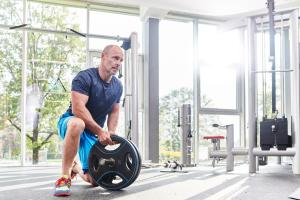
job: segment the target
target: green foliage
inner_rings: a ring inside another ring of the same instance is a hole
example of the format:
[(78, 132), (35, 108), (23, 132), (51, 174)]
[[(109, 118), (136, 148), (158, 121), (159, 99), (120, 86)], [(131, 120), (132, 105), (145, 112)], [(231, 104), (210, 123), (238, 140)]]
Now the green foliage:
[[(178, 109), (184, 104), (192, 104), (193, 97), (193, 93), (191, 89), (185, 88), (179, 88), (181, 89), (172, 90), (169, 94), (165, 96), (160, 99), (160, 135), (160, 161), (164, 162), (167, 160), (179, 160), (181, 155), (180, 151), (181, 139), (181, 135), (180, 128), (177, 127), (178, 121)], [(199, 131), (200, 136), (203, 135), (214, 135), (217, 129), (210, 126), (214, 123), (222, 124), (220, 121), (218, 116), (212, 115), (201, 115), (199, 121), (200, 126)], [(202, 105), (208, 105), (212, 100), (208, 99), (205, 95), (201, 97)], [(206, 146), (210, 145), (210, 141), (204, 140), (200, 140), (199, 143)]]
[[(165, 96), (160, 99), (159, 109), (160, 123), (160, 152), (176, 152), (180, 151), (180, 144), (181, 136), (179, 128), (177, 127), (178, 123), (178, 109), (184, 104), (192, 104), (193, 94), (192, 90), (188, 88), (181, 88), (176, 90), (172, 90), (169, 94)], [(161, 154), (160, 160), (164, 161), (169, 160), (177, 160), (179, 155), (172, 153), (167, 153), (165, 154)]]
[[(27, 141), (27, 147), (34, 149), (42, 149), (48, 142), (52, 143), (50, 138), (57, 133), (56, 126), (57, 119), (66, 109), (70, 100), (70, 80), (74, 74), (84, 67), (85, 63), (85, 42), (80, 36), (67, 36), (59, 34), (32, 32), (28, 32), (28, 57), (27, 84), (28, 88), (27, 101), (27, 105), (34, 105), (35, 109), (28, 115), (32, 120), (31, 124), (27, 124), (27, 130), (28, 134)], [(20, 124), (21, 81), (22, 57), (22, 33), (17, 30), (8, 32), (0, 31), (0, 86), (0, 101), (0, 110), (0, 130), (8, 126), (14, 127), (13, 132), (19, 132)], [(31, 3), (28, 10), (30, 18), (28, 22), (43, 28), (61, 30), (65, 30), (68, 26), (66, 18), (75, 19), (75, 14), (70, 12), (65, 7), (42, 4)], [(0, 10), (5, 6), (12, 12), (13, 1), (0, 1)], [(6, 19), (7, 14), (0, 14), (0, 21)], [(58, 81), (58, 77), (61, 80), (67, 90), (66, 92)], [(78, 29), (79, 24), (73, 24), (71, 28)], [(28, 95), (34, 96), (34, 99), (28, 99)], [(12, 21), (7, 21), (6, 24), (12, 23)], [(22, 11), (14, 11), (22, 14)], [(6, 123), (7, 119), (11, 123)], [(20, 152), (17, 149), (16, 153)]]

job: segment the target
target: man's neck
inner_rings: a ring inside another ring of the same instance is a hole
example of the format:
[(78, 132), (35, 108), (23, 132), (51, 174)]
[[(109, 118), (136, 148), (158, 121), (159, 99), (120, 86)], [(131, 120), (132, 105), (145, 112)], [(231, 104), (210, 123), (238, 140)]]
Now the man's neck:
[(100, 68), (99, 66), (98, 71), (100, 78), (104, 81), (108, 83), (111, 81), (112, 76), (105, 71), (104, 67), (100, 65)]

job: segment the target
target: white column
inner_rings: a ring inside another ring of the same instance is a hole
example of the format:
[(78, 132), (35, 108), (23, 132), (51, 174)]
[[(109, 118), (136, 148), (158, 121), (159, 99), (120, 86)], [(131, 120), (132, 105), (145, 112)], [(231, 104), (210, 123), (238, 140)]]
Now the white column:
[(200, 139), (199, 132), (199, 117), (200, 89), (199, 91), (200, 83), (199, 64), (199, 60), (198, 39), (198, 20), (194, 20), (193, 23), (193, 61), (194, 59), (193, 66), (193, 92), (194, 96), (193, 101), (193, 109), (192, 107), (193, 113), (193, 128), (194, 132), (193, 133), (193, 147), (194, 164), (198, 164), (199, 160), (199, 143)]
[(159, 19), (153, 18), (147, 18), (144, 22), (143, 34), (144, 38), (143, 43), (144, 65), (144, 108), (145, 140), (145, 156), (144, 154), (145, 159), (157, 163), (159, 162)]
[[(27, 42), (28, 44), (27, 37), (27, 31), (23, 29), (22, 53), (22, 84), (21, 103), (21, 166), (25, 166), (26, 152), (26, 94), (27, 82), (26, 84), (27, 78), (27, 73), (26, 75), (27, 67)], [(26, 15), (27, 17), (27, 0), (23, 0), (23, 24), (26, 24), (27, 20)]]
[(130, 57), (132, 69), (131, 73), (132, 82), (131, 80), (132, 86), (132, 93), (131, 91), (132, 97), (132, 111), (131, 109), (132, 114), (131, 129), (132, 141), (137, 145), (135, 146), (139, 147), (139, 131), (138, 124), (139, 126), (138, 119), (138, 114), (139, 116), (138, 109), (138, 105), (139, 107), (138, 100), (138, 54), (138, 50), (137, 33), (133, 32), (130, 37), (131, 45), (131, 59)]
[(300, 123), (299, 119), (300, 111), (300, 95), (299, 88), (300, 84), (299, 77), (300, 79), (299, 72), (299, 41), (298, 37), (299, 33), (298, 17), (299, 15), (298, 10), (295, 10), (291, 13), (290, 18), (290, 53), (291, 67), (294, 71), (292, 72), (291, 81), (291, 98), (292, 130), (292, 134), (294, 147), (296, 152), (293, 161), (293, 173), (296, 174), (300, 174)]
[(254, 19), (250, 17), (247, 21), (248, 41), (248, 51), (249, 49), (248, 56), (249, 54), (248, 63), (248, 116), (248, 124), (249, 146), (249, 173), (255, 173), (256, 171), (256, 160), (254, 155), (253, 154), (253, 149), (256, 145), (256, 91), (256, 80), (255, 73), (253, 73), (256, 69), (255, 45), (255, 30), (256, 26), (255, 21)]

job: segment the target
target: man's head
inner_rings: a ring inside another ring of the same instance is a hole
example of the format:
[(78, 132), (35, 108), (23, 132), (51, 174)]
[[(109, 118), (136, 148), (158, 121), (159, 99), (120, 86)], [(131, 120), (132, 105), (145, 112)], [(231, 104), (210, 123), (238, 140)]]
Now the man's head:
[(111, 76), (116, 74), (120, 68), (123, 61), (123, 57), (124, 57), (122, 49), (119, 46), (115, 45), (107, 45), (103, 50), (101, 56), (101, 67), (105, 72), (106, 73)]

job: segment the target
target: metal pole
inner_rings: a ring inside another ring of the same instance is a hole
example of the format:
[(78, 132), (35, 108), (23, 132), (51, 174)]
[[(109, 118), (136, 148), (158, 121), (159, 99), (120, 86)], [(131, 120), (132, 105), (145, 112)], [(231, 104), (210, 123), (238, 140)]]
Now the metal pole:
[(132, 80), (133, 80), (131, 76), (132, 74), (132, 67), (130, 63), (131, 62), (130, 57), (131, 53), (130, 50), (126, 50), (128, 51), (125, 51), (125, 55), (124, 72), (124, 85), (125, 83), (124, 90), (124, 107), (125, 113), (124, 111), (125, 117), (125, 136), (126, 138), (131, 140), (132, 132), (131, 124), (132, 116)]
[(138, 126), (139, 128), (138, 117), (139, 114), (138, 109), (138, 62), (137, 63), (138, 55), (138, 50), (137, 33), (133, 32), (130, 37), (131, 45), (131, 63), (130, 63), (132, 67), (131, 75), (132, 81), (131, 80), (132, 86), (132, 118), (131, 125), (132, 137), (132, 141), (137, 145), (135, 146), (139, 147), (139, 131)]
[[(246, 93), (245, 82), (245, 67), (240, 67), (239, 80), (239, 94), (238, 103), (240, 111), (240, 141), (239, 145), (242, 147), (246, 147), (246, 129), (246, 109), (245, 105), (246, 103), (245, 96), (246, 98), (245, 91)], [(244, 29), (239, 29), (240, 41), (241, 45), (240, 45), (242, 53), (243, 51), (244, 53), (245, 46), (245, 40)], [(245, 63), (245, 58), (243, 53), (243, 55), (241, 59), (241, 63)]]
[(193, 139), (194, 143), (194, 152), (193, 150), (194, 156), (194, 164), (198, 164), (199, 160), (199, 143), (200, 139), (199, 130), (199, 102), (200, 96), (199, 91), (200, 84), (199, 69), (198, 54), (199, 56), (198, 43), (198, 21), (197, 19), (193, 21), (193, 51), (194, 55), (193, 60), (194, 60), (193, 67), (193, 92), (194, 96), (193, 101), (193, 125), (194, 135)]
[(232, 171), (233, 171), (234, 167), (234, 157), (232, 151), (234, 147), (234, 128), (233, 124), (229, 124), (231, 125), (226, 125), (226, 145), (227, 153), (226, 164), (226, 168), (227, 172)]
[(247, 21), (248, 37), (249, 60), (248, 69), (248, 121), (249, 130), (248, 128), (249, 142), (249, 173), (255, 173), (256, 171), (256, 162), (255, 157), (253, 154), (253, 149), (256, 145), (256, 91), (256, 80), (255, 73), (251, 72), (256, 70), (256, 66), (255, 45), (255, 32), (256, 24), (254, 19), (250, 17)]
[[(14, 30), (25, 30), (28, 32), (36, 32), (45, 33), (50, 34), (48, 33), (59, 34), (75, 36), (78, 36), (79, 34), (75, 33), (69, 30), (65, 31), (52, 30), (50, 29), (40, 28), (28, 27), (24, 26), (26, 27), (21, 27)], [(121, 41), (128, 41), (129, 38), (117, 36), (104, 35), (96, 34), (91, 34), (83, 33), (79, 32), (82, 37), (96, 38), (103, 39)], [(0, 29), (9, 29), (12, 27), (9, 25), (0, 24)]]
[[(28, 40), (27, 31), (23, 29), (23, 33), (22, 52), (22, 85), (21, 104), (21, 166), (25, 166), (26, 156), (26, 104), (27, 82), (26, 84), (27, 78), (27, 72), (26, 74), (27, 68), (27, 50)], [(27, 0), (23, 0), (23, 23), (25, 24), (27, 20), (26, 15), (27, 17)]]
[[(269, 23), (269, 32), (270, 50), (270, 54), (269, 61), (270, 61), (272, 66), (272, 70), (275, 70), (275, 39), (274, 18), (273, 11), (274, 13), (274, 0), (268, 0), (267, 5), (268, 5)], [(272, 113), (275, 113), (277, 109), (276, 108), (276, 73), (272, 73)]]
[(192, 146), (191, 139), (192, 141), (191, 128), (191, 105), (189, 104), (183, 104), (181, 108), (181, 119), (182, 137), (181, 150), (182, 154), (181, 156), (182, 164), (185, 166), (190, 166), (191, 164), (191, 158)]
[[(89, 54), (89, 38), (87, 35), (86, 40), (86, 68), (91, 67), (91, 65), (90, 67), (91, 62)], [(86, 28), (87, 34), (89, 34), (90, 26), (89, 27), (90, 17), (90, 12), (89, 3), (87, 6), (87, 17), (86, 24), (87, 22)]]
[(253, 154), (256, 156), (294, 156), (296, 152), (294, 148), (289, 148), (284, 151), (275, 149), (271, 149), (267, 151), (263, 150), (260, 149), (262, 148), (254, 148), (253, 150)]

